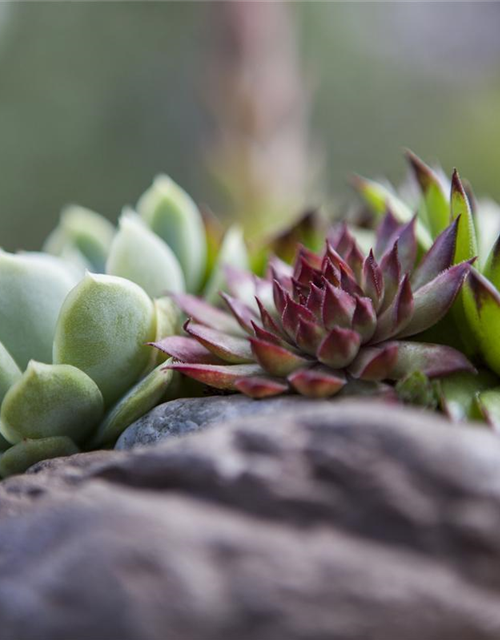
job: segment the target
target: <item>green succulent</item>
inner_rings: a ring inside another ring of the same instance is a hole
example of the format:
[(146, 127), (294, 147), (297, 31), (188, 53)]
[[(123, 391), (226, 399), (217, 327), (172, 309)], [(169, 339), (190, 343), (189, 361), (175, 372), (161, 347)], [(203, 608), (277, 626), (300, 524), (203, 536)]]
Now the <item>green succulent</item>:
[[(208, 299), (216, 300), (220, 289), (224, 287), (224, 265), (229, 264), (242, 268), (248, 268), (248, 254), (241, 230), (237, 225), (230, 227), (221, 239), (215, 238), (210, 225), (205, 224), (198, 208), (190, 196), (167, 175), (159, 175), (138, 201), (135, 211), (127, 206), (123, 211), (117, 229), (103, 216), (82, 207), (72, 206), (63, 210), (59, 224), (46, 241), (44, 250), (53, 255), (64, 258), (81, 270), (87, 269), (96, 273), (105, 273), (124, 277), (138, 284), (152, 297), (159, 297), (169, 293), (188, 292), (202, 295)], [(215, 258), (208, 255), (210, 245), (216, 245)]]
[(147, 345), (175, 332), (179, 318), (175, 305), (165, 294), (182, 294), (186, 291), (210, 291), (223, 286), (223, 263), (247, 266), (245, 245), (237, 228), (230, 229), (221, 243), (219, 252), (211, 271), (207, 274), (207, 239), (202, 216), (189, 196), (167, 177), (159, 177), (140, 199), (137, 213), (125, 208), (116, 230), (103, 216), (75, 205), (64, 210), (59, 224), (45, 243), (45, 253), (0, 254), (0, 295), (3, 304), (0, 313), (0, 447), (4, 451), (0, 460), (0, 472), (3, 476), (22, 471), (38, 460), (96, 447), (110, 446), (126, 427), (159, 402), (166, 394), (174, 373), (164, 370), (166, 357)]
[(453, 307), (451, 316), (438, 329), (440, 338), (458, 346), (479, 364), (487, 365), (493, 373), (471, 374), (456, 374), (442, 383), (441, 406), (454, 419), (482, 419), (500, 430), (500, 360), (500, 343), (498, 339), (500, 328), (500, 209), (495, 203), (476, 201), (469, 187), (462, 182), (456, 169), (449, 181), (440, 169), (433, 169), (409, 151), (407, 155), (415, 189), (395, 189), (389, 185), (357, 177), (353, 183), (376, 218), (389, 210), (396, 221), (408, 221), (417, 212), (416, 226), (420, 249), (425, 250), (450, 222), (457, 221), (458, 229), (453, 262), (457, 264), (462, 261), (478, 257)]

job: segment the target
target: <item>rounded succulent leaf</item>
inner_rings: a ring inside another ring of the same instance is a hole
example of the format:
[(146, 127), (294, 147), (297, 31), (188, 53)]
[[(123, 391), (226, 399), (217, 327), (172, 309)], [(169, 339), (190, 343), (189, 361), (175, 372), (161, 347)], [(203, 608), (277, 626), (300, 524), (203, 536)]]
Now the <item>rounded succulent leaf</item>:
[(146, 223), (161, 239), (167, 243), (178, 259), (184, 273), (188, 291), (197, 291), (204, 276), (207, 251), (205, 232), (203, 222), (199, 211), (194, 201), (182, 188), (166, 175), (157, 176), (152, 185), (141, 197), (137, 205), (138, 213)]
[(163, 363), (133, 387), (108, 413), (91, 442), (91, 447), (98, 447), (115, 441), (128, 426), (141, 417), (161, 401), (166, 392), (173, 377), (174, 372), (165, 368), (165, 364)]
[(106, 275), (87, 274), (85, 278), (73, 289), (63, 304), (57, 325), (53, 352), (54, 362), (60, 364), (70, 364), (79, 368), (95, 381), (102, 393), (107, 407), (117, 401), (137, 380), (143, 372), (150, 358), (150, 351), (146, 344), (155, 338), (156, 321), (153, 303), (147, 294), (137, 285), (125, 279)]
[(179, 261), (168, 245), (157, 235), (150, 230), (135, 213), (129, 211), (122, 214), (119, 224), (119, 229), (112, 243), (105, 270), (108, 274), (126, 278), (139, 285), (153, 298), (162, 296), (168, 293), (176, 293), (183, 292), (185, 288), (184, 277)]
[(21, 370), (25, 368), (30, 358), (43, 362), (52, 362), (52, 344), (57, 320), (61, 306), (67, 294), (78, 283), (74, 272), (68, 269), (62, 260), (37, 254), (20, 254), (16, 255), (0, 251), (0, 339)]
[(106, 259), (115, 231), (114, 226), (105, 218), (99, 214), (83, 207), (76, 205), (70, 205), (63, 210), (59, 224), (47, 239), (44, 245), (44, 250), (53, 255), (70, 258), (80, 265), (85, 264), (94, 271), (100, 272), (104, 271)]
[(24, 440), (9, 449), (0, 457), (0, 475), (5, 478), (11, 475), (23, 473), (30, 467), (43, 460), (64, 456), (72, 455), (79, 453), (79, 449), (70, 438), (63, 436), (45, 438), (32, 440)]
[(82, 371), (70, 365), (49, 365), (31, 361), (20, 379), (7, 393), (2, 404), (0, 416), (0, 428), (5, 438), (12, 443), (16, 443), (26, 438), (43, 438), (55, 436), (69, 436), (76, 442), (83, 442), (102, 417), (103, 411), (103, 397), (96, 384)]

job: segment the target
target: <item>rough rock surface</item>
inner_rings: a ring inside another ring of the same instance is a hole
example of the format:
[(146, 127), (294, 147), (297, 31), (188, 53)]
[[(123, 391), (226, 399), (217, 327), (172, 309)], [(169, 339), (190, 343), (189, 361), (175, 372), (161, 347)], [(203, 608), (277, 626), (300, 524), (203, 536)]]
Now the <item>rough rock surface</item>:
[(4, 640), (499, 640), (500, 629), (500, 440), (487, 430), (458, 428), (425, 414), (363, 402), (310, 403), (280, 416), (246, 418), (185, 438), (141, 449), (84, 454), (39, 464), (29, 474), (0, 482), (0, 635)]
[(256, 401), (242, 395), (220, 395), (203, 398), (185, 398), (173, 400), (158, 406), (126, 429), (119, 439), (115, 448), (119, 450), (126, 450), (138, 446), (155, 444), (168, 438), (186, 435), (234, 419), (242, 418), (247, 416), (266, 415), (293, 410), (310, 401), (301, 396), (284, 396)]

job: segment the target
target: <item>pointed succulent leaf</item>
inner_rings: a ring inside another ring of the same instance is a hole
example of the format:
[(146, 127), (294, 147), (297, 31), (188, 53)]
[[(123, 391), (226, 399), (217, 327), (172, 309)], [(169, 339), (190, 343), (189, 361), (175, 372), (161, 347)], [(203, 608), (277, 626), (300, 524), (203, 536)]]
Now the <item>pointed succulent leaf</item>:
[(41, 461), (53, 458), (73, 455), (79, 453), (79, 449), (69, 437), (63, 436), (56, 436), (47, 438), (27, 439), (20, 442), (9, 449), (1, 456), (0, 463), (0, 475), (4, 478), (8, 477), (12, 475), (24, 473), (28, 468)]
[(82, 371), (70, 365), (49, 365), (31, 361), (21, 378), (8, 391), (2, 404), (0, 418), (2, 434), (9, 442), (16, 443), (26, 438), (43, 438), (55, 436), (67, 436), (76, 442), (82, 442), (97, 425), (103, 415), (103, 398), (95, 382)]
[(356, 296), (356, 308), (353, 315), (352, 322), (352, 329), (360, 334), (362, 343), (369, 341), (373, 337), (377, 324), (377, 318), (371, 299), (367, 297), (362, 297)]
[[(413, 215), (411, 210), (393, 191), (378, 183), (358, 176), (355, 176), (352, 182), (357, 191), (375, 214), (381, 217), (389, 210), (390, 210), (399, 223), (407, 223), (412, 219)], [(416, 235), (418, 243), (422, 249), (428, 249), (432, 243), (432, 239), (430, 233), (420, 221), (416, 222)]]
[(283, 313), (286, 305), (288, 295), (287, 292), (281, 284), (275, 278), (273, 281), (273, 299), (275, 308), (281, 317)]
[(323, 307), (326, 288), (324, 287), (321, 288), (314, 283), (311, 283), (308, 297), (306, 301), (306, 306), (315, 316), (319, 320), (322, 316), (322, 311)]
[(456, 264), (476, 257), (478, 253), (478, 249), (474, 223), (470, 206), (467, 196), (457, 171), (455, 168), (452, 176), (451, 197), (451, 216), (453, 221), (460, 216), (457, 235), (454, 262)]
[(345, 259), (346, 254), (350, 252), (354, 242), (354, 238), (350, 232), (346, 223), (340, 223), (332, 240), (332, 246), (338, 254), (342, 256)]
[(294, 271), (293, 277), (298, 283), (308, 285), (317, 278), (321, 277), (321, 270), (314, 268), (302, 255), (297, 262)]
[(355, 240), (350, 250), (346, 256), (346, 260), (348, 264), (352, 270), (357, 281), (360, 281), (362, 273), (364, 259), (364, 255)]
[(495, 432), (500, 432), (500, 388), (489, 389), (475, 394), (471, 411), (471, 418), (474, 419), (480, 418), (486, 422)]
[(271, 343), (286, 347), (287, 343), (283, 340), (276, 334), (269, 331), (261, 327), (257, 323), (252, 323), (252, 326), (255, 337), (256, 337), (267, 342), (271, 342)]
[(346, 383), (346, 379), (343, 373), (339, 371), (332, 371), (326, 367), (316, 366), (317, 367), (299, 369), (288, 376), (288, 380), (294, 389), (302, 395), (315, 398), (321, 398), (330, 397), (339, 392)]
[(192, 292), (197, 291), (204, 276), (207, 250), (204, 226), (200, 212), (192, 199), (183, 189), (167, 176), (161, 175), (154, 179), (153, 184), (141, 197), (137, 205), (137, 211), (148, 226), (156, 234), (167, 244), (176, 256), (180, 264), (185, 277), (187, 289)]
[(359, 295), (363, 295), (363, 292), (360, 286), (359, 286), (353, 273), (349, 266), (345, 263), (340, 265), (340, 284), (342, 289), (346, 292), (353, 296)]
[(283, 329), (279, 326), (277, 322), (270, 313), (267, 309), (262, 303), (258, 297), (256, 300), (259, 310), (263, 327), (269, 332), (280, 338), (286, 338), (286, 335)]
[(295, 337), (295, 341), (298, 347), (311, 356), (315, 355), (320, 344), (325, 336), (325, 331), (318, 323), (310, 321), (304, 318), (299, 318), (298, 328)]
[(139, 286), (127, 280), (113, 276), (88, 274), (68, 295), (61, 309), (54, 339), (53, 358), (54, 364), (69, 364), (79, 368), (94, 380), (102, 392), (107, 407), (113, 403), (134, 384), (143, 373), (150, 359), (150, 348), (145, 344), (155, 339), (156, 320), (154, 307), (151, 300)]
[(397, 238), (397, 233), (401, 226), (400, 222), (395, 217), (389, 207), (386, 212), (376, 230), (376, 239), (374, 251), (375, 258), (379, 260), (390, 250), (394, 243), (394, 239)]
[(167, 355), (186, 363), (215, 364), (224, 364), (224, 361), (213, 354), (195, 339), (183, 336), (168, 336), (159, 341), (150, 343), (150, 346), (154, 347)]
[(496, 386), (500, 383), (498, 377), (488, 370), (482, 370), (477, 373), (465, 372), (456, 373), (443, 377), (440, 381), (440, 401), (442, 410), (446, 413), (449, 418), (455, 421), (463, 421), (472, 418), (472, 409), (474, 399), (477, 393)]
[(354, 378), (369, 381), (380, 381), (388, 378), (396, 362), (398, 354), (398, 343), (393, 342), (384, 344), (374, 347), (363, 347), (354, 361), (348, 366), (348, 371)]
[(483, 275), (495, 286), (497, 290), (500, 290), (500, 235), (492, 247), (492, 248), (487, 258), (483, 271)]
[(5, 395), (12, 385), (16, 383), (21, 377), (22, 373), (10, 354), (2, 343), (0, 343), (0, 406)]
[(465, 262), (454, 266), (438, 275), (435, 279), (420, 288), (415, 294), (413, 299), (414, 303), (413, 314), (409, 323), (397, 333), (398, 337), (406, 337), (414, 335), (423, 331), (434, 325), (443, 318), (451, 307), (470, 270), (470, 262)]
[(439, 176), (417, 156), (408, 150), (406, 155), (412, 170), (419, 185), (422, 195), (423, 217), (426, 221), (432, 237), (436, 237), (449, 225), (450, 211), (450, 205)]
[(169, 293), (176, 293), (183, 292), (185, 288), (184, 277), (180, 264), (172, 250), (160, 237), (150, 230), (133, 211), (125, 211), (120, 218), (118, 231), (111, 245), (106, 267), (106, 273), (128, 279), (142, 287), (152, 298), (163, 296)]
[(234, 335), (240, 336), (246, 334), (236, 320), (228, 313), (216, 308), (202, 299), (190, 294), (177, 294), (171, 297), (182, 311), (189, 317), (212, 328)]
[(413, 269), (417, 254), (417, 250), (416, 223), (417, 221), (415, 216), (408, 223), (404, 225), (398, 233), (397, 239), (398, 241), (398, 258), (400, 262), (402, 273), (410, 273)]
[(123, 433), (127, 427), (144, 415), (159, 403), (166, 394), (173, 377), (173, 370), (165, 369), (165, 363), (162, 363), (141, 380), (122, 398), (108, 411), (98, 428), (90, 443), (91, 448), (97, 448), (113, 442)]
[(287, 383), (282, 380), (274, 378), (262, 376), (255, 376), (251, 377), (241, 378), (235, 382), (235, 389), (240, 392), (254, 399), (259, 399), (276, 396), (287, 392), (289, 387)]
[(375, 310), (378, 311), (382, 302), (384, 294), (384, 289), (383, 276), (380, 268), (375, 259), (372, 251), (371, 250), (363, 265), (362, 286), (365, 296), (368, 296), (372, 301)]
[(396, 240), (393, 247), (383, 256), (380, 267), (383, 275), (384, 283), (384, 297), (382, 305), (380, 309), (382, 311), (386, 309), (392, 302), (399, 288), (401, 277), (401, 266), (398, 255), (398, 243)]
[(498, 338), (500, 330), (500, 293), (488, 280), (473, 268), (462, 291), (465, 315), (475, 338), (479, 346), (483, 359), (496, 374), (500, 373), (500, 342)]
[(95, 212), (77, 205), (67, 206), (62, 212), (59, 224), (47, 239), (44, 245), (44, 250), (50, 254), (64, 258), (69, 258), (80, 266), (84, 264), (86, 268), (99, 273), (104, 272), (106, 259), (112, 242), (115, 231), (114, 227), (106, 218)]
[(396, 380), (404, 378), (415, 371), (419, 371), (430, 378), (443, 376), (460, 371), (475, 371), (475, 369), (464, 355), (455, 349), (447, 346), (428, 343), (422, 343), (406, 341), (397, 341), (398, 348), (397, 359), (395, 365), (387, 377), (390, 379)]
[(257, 361), (262, 367), (267, 372), (273, 376), (285, 377), (298, 368), (307, 364), (307, 360), (299, 355), (279, 345), (267, 342), (258, 338), (250, 338), (253, 352)]
[(294, 339), (299, 327), (299, 322), (301, 318), (313, 323), (315, 322), (315, 315), (306, 307), (295, 302), (291, 297), (287, 295), (285, 307), (282, 316), (282, 324), (286, 332), (291, 339)]
[(404, 223), (408, 221), (412, 218), (412, 213), (408, 206), (389, 188), (375, 181), (371, 180), (355, 175), (352, 179), (353, 186), (373, 212), (378, 215), (383, 216), (389, 208), (399, 223)]
[(396, 335), (407, 327), (411, 321), (414, 313), (414, 300), (408, 275), (406, 275), (401, 281), (396, 294), (392, 302), (379, 318), (375, 332), (371, 340), (374, 344), (384, 341)]
[(356, 356), (359, 350), (361, 342), (360, 334), (350, 329), (346, 329), (335, 327), (325, 337), (318, 348), (317, 357), (320, 362), (335, 369), (340, 369), (345, 367), (351, 363)]
[(166, 368), (182, 373), (202, 383), (212, 387), (224, 390), (236, 390), (235, 383), (242, 378), (264, 375), (267, 375), (259, 365), (224, 365), (196, 364), (177, 362), (173, 362), (166, 365)]
[(215, 265), (204, 289), (203, 296), (210, 302), (217, 302), (220, 291), (226, 290), (226, 278), (227, 266), (232, 266), (243, 270), (248, 269), (249, 263), (248, 255), (241, 228), (235, 225), (228, 229), (223, 239)]
[(435, 278), (442, 272), (448, 269), (453, 263), (454, 259), (458, 227), (460, 215), (439, 235), (427, 253), (423, 256), (422, 260), (411, 276), (411, 282), (413, 290), (415, 291)]
[(230, 364), (241, 364), (250, 363), (254, 361), (249, 341), (247, 339), (231, 336), (222, 332), (188, 320), (184, 326), (185, 331), (192, 336), (198, 341), (207, 349), (215, 355)]
[(252, 324), (257, 318), (253, 311), (241, 300), (239, 298), (231, 296), (225, 293), (221, 293), (221, 296), (229, 310), (242, 329), (246, 332), (252, 334)]
[(78, 281), (74, 274), (66, 268), (62, 260), (52, 257), (48, 260), (38, 255), (21, 254), (15, 255), (0, 251), (0, 339), (20, 369), (24, 369), (31, 358), (48, 363), (52, 361), (52, 343), (59, 311), (66, 296)]

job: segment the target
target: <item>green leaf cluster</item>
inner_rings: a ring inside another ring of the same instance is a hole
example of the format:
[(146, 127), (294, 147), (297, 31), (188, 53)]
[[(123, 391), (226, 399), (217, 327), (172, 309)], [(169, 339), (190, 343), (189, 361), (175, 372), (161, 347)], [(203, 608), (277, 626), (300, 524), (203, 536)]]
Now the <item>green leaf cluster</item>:
[(125, 428), (164, 398), (175, 374), (165, 368), (166, 357), (147, 345), (176, 332), (179, 322), (178, 311), (168, 295), (192, 292), (214, 297), (224, 286), (226, 264), (247, 268), (247, 250), (240, 230), (234, 226), (221, 238), (211, 236), (195, 203), (185, 191), (166, 176), (159, 176), (139, 200), (136, 210), (125, 208), (116, 228), (101, 215), (77, 205), (65, 208), (57, 227), (47, 239), (43, 252), (12, 254), (0, 251), (0, 392), (0, 474), (5, 475), (21, 471), (38, 460), (112, 444)]

